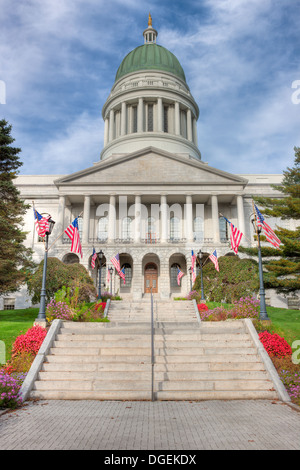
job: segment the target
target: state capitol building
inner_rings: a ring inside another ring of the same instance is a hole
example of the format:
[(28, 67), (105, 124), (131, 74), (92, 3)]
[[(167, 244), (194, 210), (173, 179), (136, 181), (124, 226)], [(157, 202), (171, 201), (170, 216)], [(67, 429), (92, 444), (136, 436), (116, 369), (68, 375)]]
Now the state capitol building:
[[(49, 252), (49, 256), (56, 257), (65, 263), (82, 263), (98, 285), (98, 270), (90, 268), (93, 249), (103, 251), (102, 290), (110, 290), (106, 280), (111, 258), (119, 252), (121, 268), (125, 268), (125, 286), (115, 271), (113, 278), (113, 292), (119, 292), (122, 298), (142, 299), (152, 290), (161, 299), (187, 295), (190, 290), (191, 249), (196, 253), (201, 249), (205, 258), (216, 249), (218, 256), (236, 256), (230, 247), (228, 225), (221, 213), (243, 232), (242, 244), (248, 246), (254, 235), (251, 222), (252, 196), (279, 196), (270, 185), (280, 183), (283, 175), (233, 174), (212, 167), (202, 160), (197, 137), (197, 124), (199, 109), (188, 86), (184, 71), (175, 55), (157, 42), (158, 33), (152, 26), (150, 14), (148, 28), (143, 32), (144, 43), (127, 54), (118, 68), (111, 91), (102, 109), (102, 116), (105, 124), (104, 141), (99, 161), (78, 172), (66, 175), (18, 175), (15, 183), (26, 203), (33, 204), (40, 213), (49, 213), (56, 224), (49, 240), (49, 246), (78, 215), (83, 257), (70, 251), (70, 240), (65, 234), (58, 239)], [(34, 250), (34, 260), (38, 263), (44, 258), (44, 246), (34, 227), (33, 212), (31, 208), (25, 216), (24, 231), (28, 231), (26, 244)], [(31, 301), (25, 289), (13, 294), (15, 308), (31, 307)], [(177, 266), (185, 274), (177, 285)], [(276, 227), (270, 218), (270, 226)]]

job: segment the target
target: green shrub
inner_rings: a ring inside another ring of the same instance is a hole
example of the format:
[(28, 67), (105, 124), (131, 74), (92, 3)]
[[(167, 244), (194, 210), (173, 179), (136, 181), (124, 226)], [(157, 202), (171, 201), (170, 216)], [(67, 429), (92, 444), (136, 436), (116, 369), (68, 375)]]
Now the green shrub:
[[(78, 297), (80, 301), (89, 301), (96, 298), (96, 290), (94, 286), (93, 281), (85, 267), (80, 264), (65, 264), (58, 259), (53, 257), (49, 257), (47, 263), (46, 292), (46, 299), (48, 303), (55, 293), (64, 287), (73, 290), (78, 286)], [(42, 282), (43, 268), (44, 261), (42, 261), (35, 272), (27, 277), (27, 284), (29, 293), (32, 297), (32, 302), (37, 304), (40, 300)]]
[[(215, 268), (213, 264), (209, 261), (203, 266), (203, 280), (205, 297), (208, 301), (232, 303), (238, 300), (242, 297), (247, 297), (251, 296), (259, 290), (259, 280), (258, 265), (254, 260), (248, 259), (241, 259), (237, 256), (224, 256), (219, 258), (219, 273)], [(201, 282), (200, 275), (198, 275), (195, 282), (193, 289), (199, 292), (201, 291)]]

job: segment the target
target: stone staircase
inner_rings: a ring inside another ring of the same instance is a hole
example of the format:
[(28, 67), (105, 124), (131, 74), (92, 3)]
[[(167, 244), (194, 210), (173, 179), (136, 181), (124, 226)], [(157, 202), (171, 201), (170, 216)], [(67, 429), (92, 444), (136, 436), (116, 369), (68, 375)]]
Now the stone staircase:
[[(222, 322), (206, 322), (198, 323), (192, 302), (168, 301), (154, 303), (155, 334), (154, 339), (155, 362), (154, 367), (154, 396), (156, 400), (200, 400), (223, 399), (274, 399), (278, 398), (270, 376), (261, 359), (244, 320)], [(30, 394), (31, 398), (52, 399), (141, 400), (151, 400), (152, 375), (151, 354), (150, 302), (120, 302), (113, 302), (109, 313), (110, 323), (85, 323), (63, 322)]]

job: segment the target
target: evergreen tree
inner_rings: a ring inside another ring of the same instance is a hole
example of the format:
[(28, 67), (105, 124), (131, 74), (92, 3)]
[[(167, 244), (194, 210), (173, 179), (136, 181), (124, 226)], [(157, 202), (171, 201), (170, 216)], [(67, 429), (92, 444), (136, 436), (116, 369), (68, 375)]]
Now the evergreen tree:
[(23, 217), (29, 207), (20, 197), (20, 193), (15, 186), (13, 181), (16, 177), (19, 168), (22, 164), (19, 159), (18, 155), (22, 149), (10, 146), (15, 140), (11, 135), (11, 126), (4, 119), (0, 121), (0, 294), (16, 291), (25, 280), (25, 270), (34, 266), (31, 257), (31, 250), (26, 248), (23, 243), (26, 237), (26, 233), (22, 231)]
[[(264, 276), (264, 283), (265, 287), (271, 287), (282, 293), (288, 294), (300, 289), (300, 226), (297, 226), (295, 230), (290, 230), (279, 227), (274, 231), (281, 241), (280, 249), (268, 247), (262, 247), (262, 256), (264, 259), (264, 266), (267, 270)], [(300, 220), (300, 148), (295, 147), (295, 157), (294, 166), (283, 172), (284, 176), (282, 183), (279, 185), (273, 185), (273, 188), (283, 193), (284, 197), (273, 198), (259, 197), (255, 198), (256, 204), (265, 209), (260, 209), (264, 215), (274, 217), (279, 217), (283, 220), (290, 220), (288, 219)], [(240, 250), (251, 255), (257, 254), (257, 249), (240, 248)]]

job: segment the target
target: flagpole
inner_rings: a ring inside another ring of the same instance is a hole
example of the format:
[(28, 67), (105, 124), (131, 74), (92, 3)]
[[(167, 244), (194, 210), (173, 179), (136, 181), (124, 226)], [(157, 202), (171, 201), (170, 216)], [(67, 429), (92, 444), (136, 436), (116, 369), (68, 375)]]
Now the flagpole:
[[(63, 231), (54, 241), (50, 246), (48, 249), (48, 252), (51, 248), (56, 242), (60, 237), (61, 239), (61, 237), (64, 233), (66, 231)], [(83, 210), (78, 216), (77, 218), (81, 217), (83, 213)]]
[(262, 258), (261, 251), (260, 236), (257, 225), (257, 216), (255, 208), (253, 198), (252, 201), (252, 206), (253, 208), (254, 218), (252, 222), (254, 221), (254, 226), (257, 236), (258, 247), (259, 269), (259, 274), (260, 288), (259, 292), (260, 296), (260, 320), (265, 321), (269, 321), (269, 318), (267, 314), (265, 299), (265, 292), (263, 278)]

